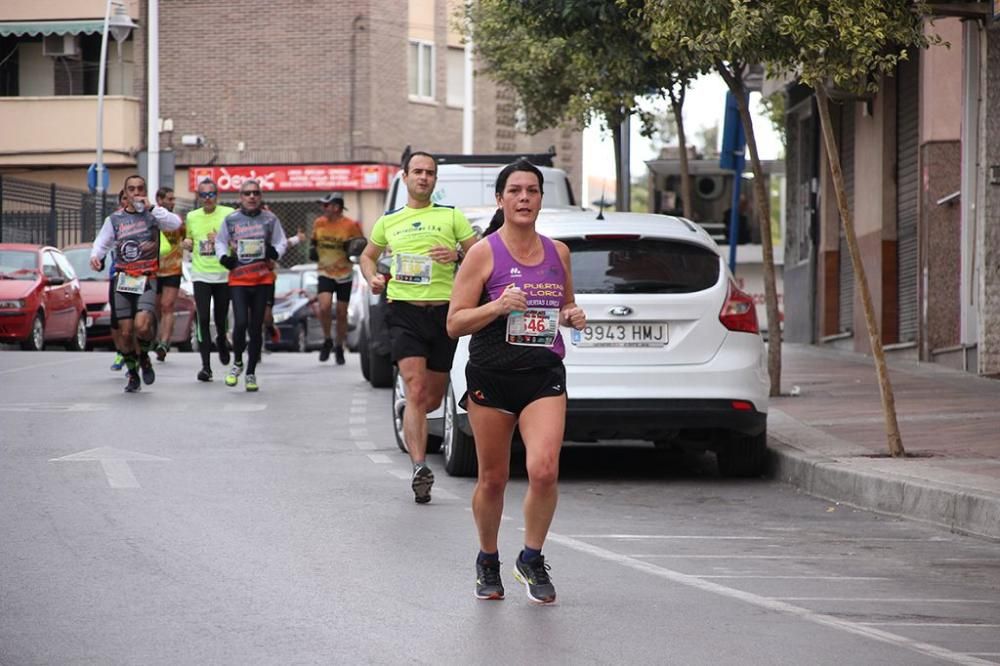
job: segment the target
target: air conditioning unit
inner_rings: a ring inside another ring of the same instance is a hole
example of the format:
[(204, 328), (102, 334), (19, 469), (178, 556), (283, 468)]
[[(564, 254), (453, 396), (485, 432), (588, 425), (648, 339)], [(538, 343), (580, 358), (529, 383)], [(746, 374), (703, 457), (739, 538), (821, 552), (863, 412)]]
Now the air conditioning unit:
[(81, 59), (81, 52), (79, 35), (71, 34), (64, 35), (52, 35), (43, 37), (43, 55), (53, 57), (63, 57), (75, 59)]

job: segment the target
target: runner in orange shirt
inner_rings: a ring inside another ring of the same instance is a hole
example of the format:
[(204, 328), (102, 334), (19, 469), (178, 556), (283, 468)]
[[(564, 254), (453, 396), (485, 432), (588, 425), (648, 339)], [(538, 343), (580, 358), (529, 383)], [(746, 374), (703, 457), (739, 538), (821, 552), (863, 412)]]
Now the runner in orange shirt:
[[(345, 364), (344, 349), (347, 333), (347, 316), (353, 276), (353, 265), (348, 258), (347, 245), (349, 241), (356, 238), (363, 239), (363, 232), (358, 222), (342, 214), (345, 209), (343, 193), (333, 192), (320, 199), (324, 214), (314, 221), (310, 258), (318, 262), (318, 296), (320, 321), (324, 335), (324, 343), (320, 352), (319, 360), (326, 363), (332, 349), (335, 354), (336, 364), (341, 365)], [(336, 347), (331, 334), (333, 294), (336, 294)]]

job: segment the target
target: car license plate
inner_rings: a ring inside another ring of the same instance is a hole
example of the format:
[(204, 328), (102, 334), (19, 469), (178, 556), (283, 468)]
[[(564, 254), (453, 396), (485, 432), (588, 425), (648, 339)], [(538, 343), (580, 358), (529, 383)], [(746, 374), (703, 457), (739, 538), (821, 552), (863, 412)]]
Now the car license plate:
[(658, 347), (666, 345), (668, 341), (668, 327), (666, 323), (658, 322), (632, 322), (626, 323), (608, 322), (606, 323), (589, 323), (581, 330), (572, 330), (571, 335), (572, 344), (579, 347)]

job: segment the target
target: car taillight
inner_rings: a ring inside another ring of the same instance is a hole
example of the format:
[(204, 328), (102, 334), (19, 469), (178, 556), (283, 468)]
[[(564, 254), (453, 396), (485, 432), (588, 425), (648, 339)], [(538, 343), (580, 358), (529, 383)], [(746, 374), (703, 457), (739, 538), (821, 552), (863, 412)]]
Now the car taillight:
[(759, 333), (759, 329), (755, 305), (752, 297), (738, 289), (730, 279), (727, 297), (721, 309), (719, 317), (721, 322), (728, 330), (752, 333)]

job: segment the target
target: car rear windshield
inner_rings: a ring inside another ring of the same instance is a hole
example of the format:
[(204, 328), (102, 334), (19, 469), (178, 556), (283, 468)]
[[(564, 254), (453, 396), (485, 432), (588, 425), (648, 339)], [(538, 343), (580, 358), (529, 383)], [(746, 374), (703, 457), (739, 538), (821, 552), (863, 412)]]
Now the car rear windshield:
[(88, 248), (78, 248), (74, 249), (64, 250), (64, 255), (72, 266), (79, 279), (83, 281), (99, 281), (108, 279), (107, 273), (94, 271), (90, 265), (90, 254), (91, 250)]
[(656, 239), (607, 239), (591, 240), (573, 239), (565, 241), (570, 249), (574, 291), (578, 294), (637, 293), (691, 293), (708, 289), (718, 282), (720, 275), (720, 256), (711, 249), (692, 244)]
[(9, 279), (16, 279), (33, 280), (37, 269), (37, 255), (35, 252), (14, 250), (0, 250), (0, 278)]

